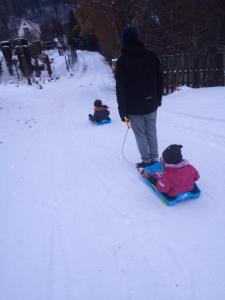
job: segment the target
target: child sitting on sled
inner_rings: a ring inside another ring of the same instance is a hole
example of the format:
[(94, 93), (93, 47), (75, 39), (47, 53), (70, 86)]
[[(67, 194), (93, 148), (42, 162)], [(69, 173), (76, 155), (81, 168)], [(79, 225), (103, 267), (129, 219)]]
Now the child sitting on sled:
[(98, 99), (94, 101), (94, 114), (89, 114), (89, 118), (91, 121), (100, 122), (103, 120), (107, 120), (111, 118), (109, 118), (110, 113), (107, 106), (102, 104), (102, 101)]
[(163, 151), (162, 155), (161, 162), (164, 166), (164, 170), (162, 174), (154, 173), (151, 174), (147, 172), (142, 168), (139, 168), (138, 171), (145, 177), (151, 181), (151, 183), (155, 185), (158, 191), (164, 194), (169, 198), (173, 198), (183, 193), (189, 192), (196, 193), (196, 188), (195, 183), (200, 177), (198, 172), (193, 166), (188, 163), (188, 161), (183, 159), (181, 151), (182, 145), (178, 145), (174, 144), (169, 146)]

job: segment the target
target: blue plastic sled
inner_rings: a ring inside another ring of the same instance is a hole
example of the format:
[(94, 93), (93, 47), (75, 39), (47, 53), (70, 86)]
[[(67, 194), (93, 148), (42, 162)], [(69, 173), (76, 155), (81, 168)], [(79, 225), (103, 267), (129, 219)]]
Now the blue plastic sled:
[[(143, 177), (143, 178), (147, 184), (154, 192), (166, 205), (171, 206), (175, 205), (180, 202), (187, 200), (196, 199), (200, 197), (201, 192), (197, 184), (195, 184), (196, 192), (196, 193), (187, 192), (179, 195), (174, 198), (167, 198), (166, 195), (158, 191), (154, 185), (147, 179)], [(145, 168), (145, 169), (148, 173), (162, 173), (164, 169), (162, 164), (160, 163), (156, 163)]]
[(108, 119), (105, 119), (99, 122), (89, 119), (92, 123), (99, 126), (100, 125), (102, 125), (106, 124), (111, 123), (111, 119), (110, 118), (106, 118)]

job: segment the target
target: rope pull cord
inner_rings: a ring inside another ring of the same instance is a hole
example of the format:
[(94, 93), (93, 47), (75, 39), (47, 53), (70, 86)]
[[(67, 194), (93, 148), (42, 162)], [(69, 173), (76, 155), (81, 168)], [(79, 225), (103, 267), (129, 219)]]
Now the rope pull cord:
[(124, 148), (128, 134), (130, 128), (130, 124), (128, 119), (127, 118), (128, 122), (124, 121), (127, 123), (127, 128), (125, 136), (122, 147), (122, 156), (126, 162), (134, 166), (136, 166), (136, 164), (131, 162), (128, 160), (126, 158), (124, 154)]

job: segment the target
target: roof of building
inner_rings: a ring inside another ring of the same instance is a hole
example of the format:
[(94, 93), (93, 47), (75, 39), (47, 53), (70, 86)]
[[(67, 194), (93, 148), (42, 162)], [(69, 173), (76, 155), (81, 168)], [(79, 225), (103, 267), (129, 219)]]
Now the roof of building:
[(39, 24), (33, 22), (29, 20), (22, 20), (20, 24), (20, 28), (22, 26), (28, 25), (29, 26), (35, 31), (40, 34), (41, 32), (41, 30)]

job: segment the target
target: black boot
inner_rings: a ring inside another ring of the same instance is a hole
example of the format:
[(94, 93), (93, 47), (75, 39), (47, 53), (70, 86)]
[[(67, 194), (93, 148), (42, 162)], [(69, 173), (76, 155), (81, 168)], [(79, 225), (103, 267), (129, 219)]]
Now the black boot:
[(147, 162), (141, 162), (136, 164), (136, 167), (139, 168), (144, 168), (150, 165), (151, 165), (151, 161)]
[(158, 162), (158, 161), (153, 160), (155, 161), (143, 162), (137, 163), (136, 166), (138, 168), (144, 168), (148, 166), (152, 165)]

